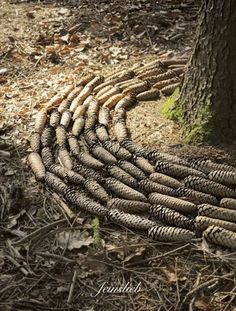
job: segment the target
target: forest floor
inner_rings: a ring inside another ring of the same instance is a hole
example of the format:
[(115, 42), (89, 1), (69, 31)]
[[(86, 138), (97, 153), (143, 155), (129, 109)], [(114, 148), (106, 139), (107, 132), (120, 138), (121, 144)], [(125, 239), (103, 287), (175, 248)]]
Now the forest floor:
[[(100, 224), (101, 246), (95, 242), (91, 217), (80, 214), (74, 223), (63, 214), (63, 202), (37, 183), (29, 169), (26, 159), (29, 148), (29, 137), (33, 127), (35, 114), (43, 104), (62, 88), (85, 72), (109, 73), (119, 68), (128, 68), (137, 62), (149, 62), (161, 55), (190, 55), (192, 48), (198, 9), (195, 1), (163, 0), (158, 2), (145, 0), (131, 1), (118, 0), (106, 1), (80, 1), (77, 7), (72, 6), (72, 0), (61, 3), (55, 1), (41, 2), (7, 1), (1, 0), (0, 5), (0, 154), (0, 311), (21, 310), (140, 310), (188, 310), (219, 311), (234, 310), (236, 286), (234, 255), (222, 249), (212, 249), (203, 243), (173, 244), (151, 242), (132, 231), (105, 223)], [(193, 157), (206, 157), (230, 163), (236, 160), (235, 147), (189, 146), (182, 141), (180, 128), (171, 121), (163, 119), (160, 115), (161, 100), (141, 104), (128, 112), (128, 123), (132, 137), (137, 144), (175, 154)], [(137, 293), (103, 294), (97, 292), (104, 282), (108, 286), (139, 285)]]

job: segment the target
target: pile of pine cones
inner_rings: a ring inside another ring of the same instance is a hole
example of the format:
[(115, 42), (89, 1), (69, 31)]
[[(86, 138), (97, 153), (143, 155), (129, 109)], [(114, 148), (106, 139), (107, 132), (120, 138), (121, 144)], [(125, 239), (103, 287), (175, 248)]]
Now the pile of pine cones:
[[(28, 161), (37, 179), (45, 184), (75, 207), (100, 217), (105, 217), (111, 222), (147, 233), (148, 237), (160, 241), (190, 241), (200, 234), (209, 242), (236, 250), (236, 172), (236, 167), (215, 163), (209, 160), (191, 161), (157, 151), (151, 151), (135, 145), (129, 135), (129, 131), (126, 125), (126, 112), (139, 101), (154, 100), (161, 96), (170, 96), (180, 83), (187, 60), (186, 58), (160, 60), (144, 65), (140, 63), (130, 70), (119, 71), (105, 77), (91, 74), (83, 77), (74, 85), (70, 85), (53, 97), (36, 116), (34, 132), (31, 137), (31, 151)], [(116, 139), (111, 139), (112, 134)]]

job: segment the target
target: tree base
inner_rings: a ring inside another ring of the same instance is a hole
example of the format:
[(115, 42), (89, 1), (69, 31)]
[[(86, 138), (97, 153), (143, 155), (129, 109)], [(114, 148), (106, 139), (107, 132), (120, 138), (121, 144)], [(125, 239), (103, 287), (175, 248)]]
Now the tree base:
[(201, 144), (204, 142), (210, 142), (215, 140), (213, 136), (214, 131), (212, 125), (213, 115), (208, 105), (202, 105), (198, 111), (197, 116), (194, 120), (194, 121), (191, 125), (185, 124), (183, 124), (183, 137), (185, 142), (190, 143), (197, 144)]
[(181, 105), (178, 105), (178, 101), (180, 94), (180, 89), (181, 88), (177, 87), (173, 94), (163, 103), (160, 110), (161, 116), (165, 117), (164, 118), (172, 120), (180, 124), (183, 122), (182, 115), (183, 117), (183, 113)]
[(174, 121), (179, 124), (182, 128), (182, 137), (184, 142), (188, 143), (197, 144), (201, 144), (205, 142), (210, 142), (216, 138), (212, 136), (214, 132), (213, 129), (212, 122), (213, 118), (213, 114), (210, 109), (208, 104), (202, 105), (198, 111), (196, 116), (194, 120), (191, 124), (187, 124), (184, 122), (184, 118), (183, 105), (180, 100), (180, 90), (178, 87), (173, 94), (168, 98), (166, 102), (164, 102), (161, 108), (161, 115), (166, 118)]

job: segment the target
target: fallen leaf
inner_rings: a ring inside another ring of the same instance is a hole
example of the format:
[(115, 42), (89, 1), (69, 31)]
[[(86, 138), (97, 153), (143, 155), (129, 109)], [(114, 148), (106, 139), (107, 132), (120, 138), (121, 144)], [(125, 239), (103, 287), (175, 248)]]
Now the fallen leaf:
[(165, 274), (166, 278), (170, 283), (174, 283), (178, 281), (185, 281), (186, 279), (186, 277), (182, 276), (183, 277), (179, 276), (178, 275), (178, 274), (176, 270), (175, 270), (171, 267), (164, 267), (161, 269), (164, 274)]
[(104, 18), (104, 22), (110, 25), (113, 25), (118, 23), (118, 25), (121, 21), (122, 20), (121, 17), (114, 14), (109, 13), (107, 14), (106, 14)]
[(13, 216), (10, 216), (9, 218), (9, 222), (7, 226), (8, 229), (10, 229), (17, 225), (17, 222), (19, 218), (20, 220), (21, 216), (25, 215), (26, 211), (25, 209), (22, 209), (20, 212)]
[(133, 29), (133, 32), (137, 35), (142, 33), (145, 32), (145, 28), (144, 25), (135, 25)]
[(125, 257), (124, 252), (124, 248), (122, 247), (120, 247), (116, 245), (107, 243), (106, 245), (106, 249), (110, 255), (111, 254), (114, 255), (118, 258), (122, 260), (124, 260)]
[(31, 19), (34, 19), (35, 17), (35, 12), (34, 11), (30, 11), (26, 13), (26, 16)]
[(212, 309), (210, 308), (209, 307), (209, 298), (208, 300), (207, 298), (208, 302), (204, 300), (206, 299), (200, 298), (198, 299), (194, 302), (194, 306), (195, 306), (197, 310), (205, 311), (209, 311)]
[(131, 263), (129, 262), (135, 262), (136, 260), (140, 260), (143, 256), (145, 252), (146, 248), (144, 247), (137, 247), (134, 252), (133, 252), (129, 255), (126, 257), (125, 256), (124, 262), (129, 263), (127, 262)]
[(84, 246), (88, 246), (94, 242), (93, 236), (92, 238), (87, 231), (84, 231), (82, 232), (78, 230), (76, 231), (64, 231), (60, 232), (57, 236), (58, 243), (61, 248), (64, 249), (66, 248), (70, 250), (77, 249), (79, 249)]
[(90, 251), (86, 254), (78, 254), (78, 256), (77, 260), (82, 270), (83, 271), (79, 273), (79, 278), (84, 278), (88, 276), (95, 275), (99, 275), (103, 274), (107, 272), (109, 267), (106, 263), (107, 259), (104, 253), (102, 252), (95, 253), (94, 250)]
[(18, 113), (19, 117), (23, 118), (24, 119), (28, 119), (30, 111), (29, 108), (30, 107), (24, 106), (20, 108)]
[(106, 247), (106, 249), (109, 254), (114, 256), (121, 260), (123, 262), (129, 263), (131, 262), (135, 262), (136, 260), (140, 260), (143, 256), (145, 252), (146, 248), (144, 247), (131, 246), (127, 245), (118, 246), (113, 244), (108, 244), (107, 242)]
[(59, 51), (59, 52), (61, 55), (65, 55), (70, 54), (71, 50), (69, 47), (65, 46), (63, 46)]
[(71, 35), (69, 40), (71, 44), (77, 44), (80, 40), (80, 36), (78, 36), (78, 35), (74, 33), (74, 34)]

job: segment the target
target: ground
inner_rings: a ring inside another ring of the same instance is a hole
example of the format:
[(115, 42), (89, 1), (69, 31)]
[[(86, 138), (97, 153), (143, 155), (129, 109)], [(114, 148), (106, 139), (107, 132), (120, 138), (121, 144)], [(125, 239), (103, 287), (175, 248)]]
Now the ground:
[[(236, 284), (234, 275), (235, 261), (232, 254), (222, 249), (212, 249), (198, 242), (187, 245), (149, 242), (144, 236), (108, 223), (100, 223), (96, 232), (92, 217), (78, 213), (77, 221), (72, 222), (63, 212), (63, 201), (36, 182), (27, 165), (26, 158), (29, 148), (29, 137), (33, 127), (33, 118), (38, 109), (55, 93), (84, 72), (94, 71), (105, 74), (121, 67), (129, 67), (137, 62), (147, 62), (163, 55), (190, 55), (193, 42), (198, 6), (192, 1), (129, 1), (114, 0), (101, 2), (81, 1), (76, 8), (72, 2), (59, 3), (54, 1), (41, 2), (0, 1), (0, 95), (1, 99), (0, 114), (0, 296), (0, 310), (205, 310), (233, 310)], [(160, 117), (160, 109), (162, 101), (146, 102), (128, 112), (128, 124), (134, 141), (142, 146), (188, 157), (207, 157), (231, 163), (236, 159), (235, 146), (189, 146), (181, 140), (181, 130), (176, 124)], [(104, 282), (109, 286), (121, 286), (128, 283), (133, 286), (140, 284), (136, 293), (96, 294)]]

